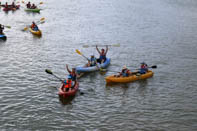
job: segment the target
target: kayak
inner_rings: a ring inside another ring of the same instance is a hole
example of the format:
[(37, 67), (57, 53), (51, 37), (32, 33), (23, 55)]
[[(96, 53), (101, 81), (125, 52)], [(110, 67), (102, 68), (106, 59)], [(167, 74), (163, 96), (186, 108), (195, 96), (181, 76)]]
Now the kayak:
[(10, 11), (10, 10), (14, 11), (20, 8), (20, 5), (16, 5), (13, 9), (13, 7), (9, 5), (8, 8), (4, 8), (3, 11)]
[(106, 68), (108, 65), (109, 67), (110, 61), (112, 59), (108, 58), (107, 58), (105, 62), (101, 64), (98, 63), (98, 65), (97, 63), (98, 67), (96, 66), (89, 67), (79, 66), (81, 67), (76, 67), (76, 70), (78, 74), (86, 72), (91, 72), (98, 71), (100, 67), (101, 68)]
[(0, 34), (0, 40), (6, 40), (7, 38), (4, 34)]
[(41, 9), (35, 8), (37, 9), (34, 9), (26, 8), (25, 11), (32, 12), (39, 13)]
[(42, 34), (41, 30), (35, 31), (30, 28), (29, 27), (30, 32), (35, 35), (39, 36), (43, 35)]
[(121, 77), (123, 76), (119, 77), (115, 77), (114, 75), (108, 76), (105, 78), (106, 82), (109, 83), (123, 83), (134, 82), (134, 81), (146, 79), (152, 77), (154, 73), (153, 72), (149, 70), (146, 74), (136, 75), (132, 75), (128, 77)]
[(70, 90), (70, 88), (68, 92), (63, 91), (62, 88), (63, 84), (62, 83), (59, 89), (58, 95), (64, 97), (75, 96), (76, 93), (79, 87), (79, 83), (77, 82), (74, 87), (74, 88)]

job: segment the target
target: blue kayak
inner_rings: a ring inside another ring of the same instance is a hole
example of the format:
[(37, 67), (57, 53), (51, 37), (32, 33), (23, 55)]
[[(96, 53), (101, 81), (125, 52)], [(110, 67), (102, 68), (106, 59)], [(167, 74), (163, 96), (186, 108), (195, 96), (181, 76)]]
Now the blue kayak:
[(91, 72), (98, 71), (100, 67), (101, 68), (105, 68), (110, 64), (110, 60), (112, 59), (108, 58), (107, 58), (105, 62), (102, 64), (98, 64), (100, 63), (96, 64), (99, 66), (97, 67), (98, 66), (86, 67), (83, 66), (77, 67), (76, 68), (77, 73), (80, 73), (78, 74), (86, 72)]
[(6, 40), (7, 38), (4, 34), (0, 34), (0, 40)]

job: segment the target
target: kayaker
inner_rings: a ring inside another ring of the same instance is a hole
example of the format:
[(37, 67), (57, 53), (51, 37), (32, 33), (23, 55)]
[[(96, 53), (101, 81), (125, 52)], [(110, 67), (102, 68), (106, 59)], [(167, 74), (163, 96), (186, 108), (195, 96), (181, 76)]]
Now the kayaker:
[(5, 6), (5, 8), (8, 9), (8, 3), (6, 1)]
[(32, 4), (31, 9), (35, 9), (38, 8), (34, 5), (36, 4)]
[(132, 73), (132, 72), (125, 66), (127, 65), (123, 66), (121, 73), (120, 71), (118, 75), (113, 75), (116, 77), (121, 77), (119, 76), (127, 77), (133, 74)]
[(106, 44), (106, 52), (105, 49), (101, 49), (101, 51), (99, 50), (97, 45), (96, 44), (96, 49), (97, 51), (100, 55), (99, 59), (97, 59), (97, 62), (101, 63), (101, 64), (105, 62), (106, 58), (106, 55), (108, 51), (108, 46)]
[(12, 6), (11, 4), (12, 8), (13, 8), (17, 7), (16, 6), (14, 2), (12, 2)]
[(70, 77), (71, 75), (72, 81), (74, 81), (76, 84), (77, 76), (76, 69), (74, 68), (73, 67), (71, 72), (71, 70), (69, 70), (67, 63), (66, 65), (66, 68), (69, 73)]
[(35, 31), (38, 31), (39, 30), (37, 24), (36, 26), (35, 22), (32, 22), (31, 29)]
[(26, 7), (28, 8), (31, 8), (31, 3), (29, 1), (27, 5), (26, 3)]
[(97, 59), (93, 56), (95, 55), (91, 55), (91, 57), (88, 62), (87, 67), (96, 66), (97, 64)]
[(141, 74), (145, 74), (148, 70), (148, 65), (144, 62), (142, 62), (141, 65), (139, 72)]
[(63, 85), (63, 89), (62, 90), (66, 92), (68, 92), (70, 88), (75, 87), (73, 86), (72, 85), (72, 79), (69, 75), (68, 78), (68, 79), (64, 81)]
[(0, 24), (0, 34), (3, 34), (4, 26)]

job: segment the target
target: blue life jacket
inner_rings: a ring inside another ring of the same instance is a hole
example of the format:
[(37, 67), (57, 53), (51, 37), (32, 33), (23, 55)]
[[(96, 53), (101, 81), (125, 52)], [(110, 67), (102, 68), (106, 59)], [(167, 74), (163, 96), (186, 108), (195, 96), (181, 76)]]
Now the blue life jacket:
[(105, 60), (106, 59), (106, 55), (100, 55), (99, 59), (101, 60)]
[(37, 26), (35, 26), (33, 30), (36, 31), (38, 31), (39, 30)]
[(147, 71), (147, 69), (143, 68), (140, 69), (140, 74), (145, 74)]
[(74, 81), (76, 80), (76, 75), (69, 74), (69, 78), (70, 76), (73, 82)]
[(127, 72), (127, 70), (124, 70), (122, 73), (123, 78), (124, 77), (128, 77), (129, 76)]
[(96, 64), (96, 58), (91, 58), (90, 61), (90, 66), (95, 66)]

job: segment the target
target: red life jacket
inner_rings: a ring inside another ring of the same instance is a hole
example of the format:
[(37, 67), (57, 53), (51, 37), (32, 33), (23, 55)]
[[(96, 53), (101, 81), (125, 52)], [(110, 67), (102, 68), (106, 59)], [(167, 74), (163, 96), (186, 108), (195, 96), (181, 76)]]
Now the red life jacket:
[(66, 81), (67, 85), (66, 83), (65, 88), (71, 88), (72, 86), (72, 81), (70, 80), (71, 81), (68, 80)]

